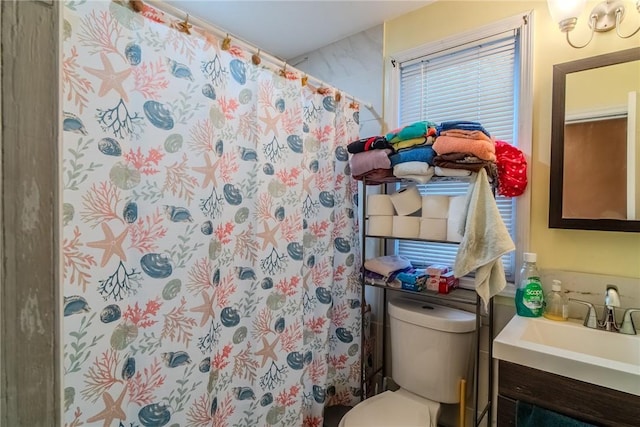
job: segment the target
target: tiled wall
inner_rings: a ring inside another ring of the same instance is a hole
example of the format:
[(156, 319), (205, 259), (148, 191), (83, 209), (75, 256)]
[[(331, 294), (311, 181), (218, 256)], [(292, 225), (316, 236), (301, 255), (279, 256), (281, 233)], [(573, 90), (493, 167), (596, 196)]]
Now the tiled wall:
[(364, 105), (360, 105), (360, 136), (380, 135), (382, 128), (383, 61), (383, 26), (379, 25), (314, 51), (288, 60), (288, 62), (300, 70), (352, 95), (363, 101), (371, 104), (373, 110), (367, 109)]

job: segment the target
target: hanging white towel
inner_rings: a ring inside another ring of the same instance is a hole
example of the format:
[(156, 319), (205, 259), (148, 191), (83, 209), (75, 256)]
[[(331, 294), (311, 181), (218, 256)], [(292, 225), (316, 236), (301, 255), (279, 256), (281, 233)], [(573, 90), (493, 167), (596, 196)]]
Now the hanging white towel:
[(454, 277), (462, 277), (475, 270), (475, 288), (486, 308), (490, 298), (506, 287), (506, 280), (501, 257), (508, 252), (515, 250), (515, 246), (501, 217), (492, 192), (485, 169), (481, 169), (476, 175), (475, 180), (470, 184), (466, 201), (466, 215), (460, 224), (459, 233), (463, 235), (454, 264)]

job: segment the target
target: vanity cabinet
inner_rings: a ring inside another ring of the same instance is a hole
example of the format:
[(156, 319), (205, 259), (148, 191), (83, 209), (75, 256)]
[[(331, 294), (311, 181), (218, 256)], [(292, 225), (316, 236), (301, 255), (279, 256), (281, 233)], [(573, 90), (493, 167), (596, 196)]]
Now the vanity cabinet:
[(522, 401), (585, 422), (596, 425), (616, 427), (636, 427), (640, 425), (640, 396), (638, 396), (550, 373), (506, 361), (500, 360), (499, 364), (497, 423), (498, 427), (516, 426), (516, 401)]

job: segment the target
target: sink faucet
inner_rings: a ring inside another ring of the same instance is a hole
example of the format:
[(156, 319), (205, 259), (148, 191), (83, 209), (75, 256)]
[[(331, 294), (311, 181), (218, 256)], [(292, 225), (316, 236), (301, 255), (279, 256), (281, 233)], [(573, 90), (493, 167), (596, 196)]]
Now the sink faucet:
[(636, 308), (627, 308), (624, 313), (622, 324), (620, 327), (619, 332), (621, 333), (633, 335), (637, 334), (637, 332), (631, 315), (635, 312), (640, 312), (640, 309)]
[(587, 306), (588, 310), (587, 314), (584, 319), (583, 325), (586, 327), (596, 329), (599, 327), (600, 323), (597, 317), (596, 309), (595, 309), (594, 305), (588, 302), (571, 298), (569, 298), (569, 301), (581, 304)]
[(603, 313), (603, 319), (599, 326), (603, 329), (610, 331), (618, 331), (619, 327), (617, 324), (615, 314), (615, 308), (620, 306), (620, 300), (617, 287), (613, 285), (607, 285), (606, 289), (605, 298), (605, 307)]

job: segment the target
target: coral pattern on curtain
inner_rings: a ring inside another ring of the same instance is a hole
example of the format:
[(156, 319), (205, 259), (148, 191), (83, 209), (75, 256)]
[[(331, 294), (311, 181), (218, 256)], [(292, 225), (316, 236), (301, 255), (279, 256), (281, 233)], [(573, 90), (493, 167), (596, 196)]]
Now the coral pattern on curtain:
[(148, 5), (140, 15), (115, 2), (68, 0), (64, 9), (64, 44), (61, 74), (64, 86), (63, 114), (64, 410), (65, 426), (93, 425), (100, 426), (321, 426), (324, 405), (357, 403), (360, 390), (360, 304), (358, 224), (354, 204), (358, 197), (349, 173), (346, 143), (357, 138), (358, 108), (336, 100), (332, 93), (318, 94), (302, 86), (299, 76), (253, 65), (250, 54), (199, 29), (183, 26)]

